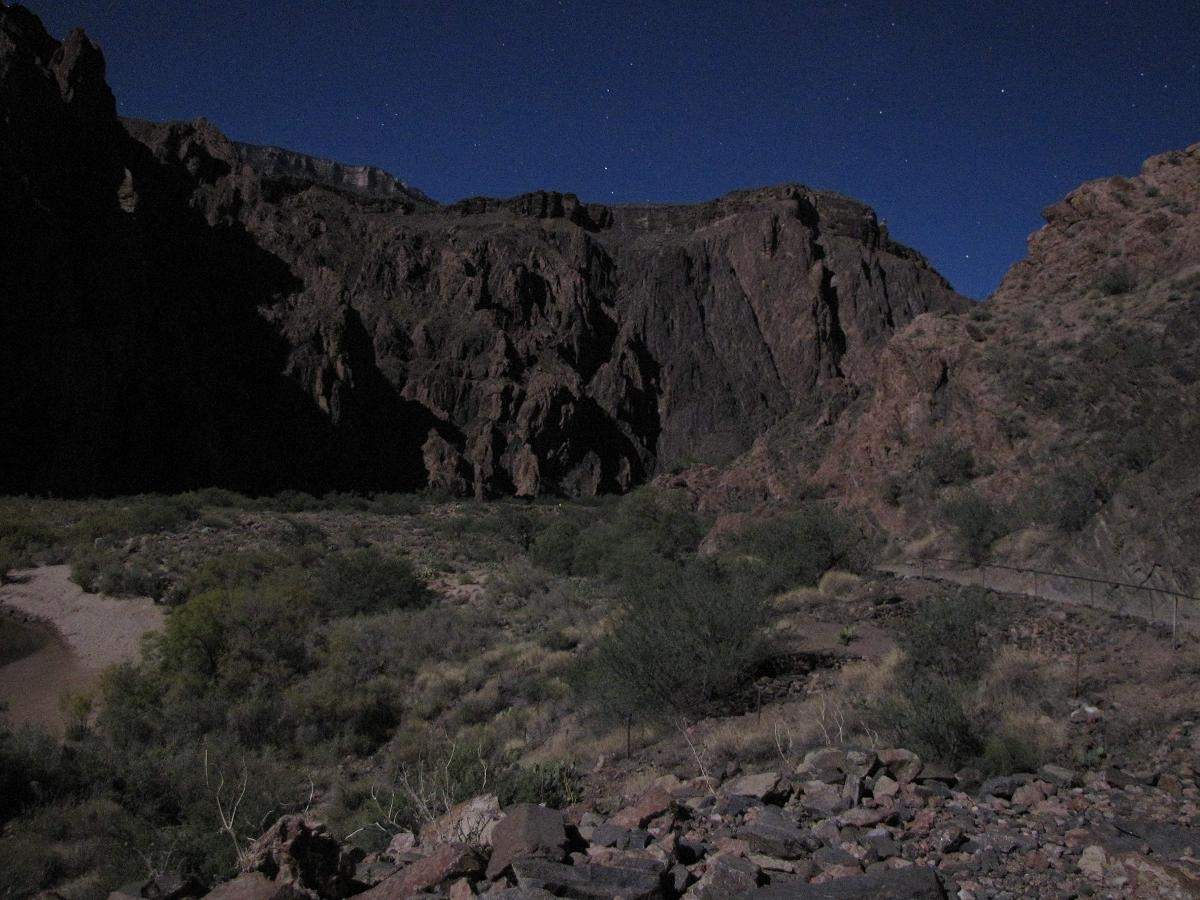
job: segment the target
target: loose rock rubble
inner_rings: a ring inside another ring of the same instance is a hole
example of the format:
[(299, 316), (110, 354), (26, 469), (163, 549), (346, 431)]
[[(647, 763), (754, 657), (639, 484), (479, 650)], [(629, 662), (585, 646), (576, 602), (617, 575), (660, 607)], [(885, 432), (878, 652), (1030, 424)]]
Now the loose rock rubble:
[[(879, 750), (827, 747), (810, 751), (795, 769), (686, 780), (667, 774), (612, 808), (586, 803), (561, 811), (525, 804), (501, 810), (491, 797), (474, 798), (423, 829), (420, 837), (402, 832), (382, 854), (369, 856), (338, 846), (321, 826), (298, 817), (283, 818), (252, 847), (242, 875), (208, 894), (221, 900), (360, 897), (376, 900), (428, 895), (461, 898), (477, 895), (518, 900), (552, 897), (711, 900), (732, 898), (854, 898), (1175, 897), (1200, 897), (1200, 793), (1195, 765), (1200, 756), (1200, 729), (1184, 722), (1143, 766), (1075, 771), (1059, 766), (984, 780), (973, 770), (948, 771), (903, 748)], [(153, 881), (115, 894), (114, 898), (167, 896)]]

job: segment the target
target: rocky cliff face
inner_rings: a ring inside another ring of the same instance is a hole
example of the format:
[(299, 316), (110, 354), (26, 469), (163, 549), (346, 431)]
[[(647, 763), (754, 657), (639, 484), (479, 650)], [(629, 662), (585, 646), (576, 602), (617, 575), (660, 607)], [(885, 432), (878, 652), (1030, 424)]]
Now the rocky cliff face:
[[(1200, 292), (1200, 145), (1150, 158), (1137, 176), (1090, 181), (1045, 211), (1047, 224), (1030, 238), (1028, 257), (1014, 266), (991, 299), (966, 311), (916, 317), (881, 344), (875, 365), (848, 403), (822, 417), (787, 415), (762, 433), (750, 450), (724, 469), (698, 468), (674, 480), (695, 490), (701, 503), (716, 512), (796, 498), (816, 488), (867, 512), (888, 532), (911, 542), (913, 550), (959, 556), (943, 507), (967, 491), (982, 496), (995, 512), (993, 554), (1042, 560), (1070, 570), (1097, 570), (1195, 592), (1200, 583), (1191, 571), (1200, 508)], [(960, 463), (952, 471), (939, 466), (939, 458)]]
[(0, 7), (1, 224), (31, 236), (22, 253), (5, 253), (0, 268), (6, 333), (22, 335), (4, 398), (6, 490), (111, 491), (222, 483), (257, 491), (282, 487), (381, 489), (433, 484), (466, 493), (592, 493), (629, 488), (659, 471), (699, 461), (724, 462), (745, 451), (762, 432), (784, 420), (821, 421), (859, 395), (888, 336), (923, 312), (961, 309), (964, 303), (918, 254), (893, 242), (867, 206), (796, 185), (740, 192), (697, 206), (602, 207), (544, 191), (506, 200), (478, 198), (441, 207), (385, 173), (232, 142), (207, 123), (118, 122), (99, 50), (78, 30), (59, 45), (25, 9)]

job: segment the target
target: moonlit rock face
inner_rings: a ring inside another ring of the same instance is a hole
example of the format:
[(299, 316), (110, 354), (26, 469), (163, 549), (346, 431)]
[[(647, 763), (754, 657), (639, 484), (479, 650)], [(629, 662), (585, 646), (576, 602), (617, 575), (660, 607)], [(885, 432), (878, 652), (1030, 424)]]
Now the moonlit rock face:
[[(473, 198), (443, 207), (381, 170), (232, 142), (207, 120), (160, 124), (115, 118), (98, 50), (79, 34), (61, 72), (49, 72), (32, 46), (56, 47), (32, 15), (3, 13), (11, 38), (0, 72), (5, 169), (28, 174), (2, 208), (8, 232), (38, 230), (26, 253), (3, 259), (6, 327), (23, 336), (9, 370), (25, 373), (21, 391), (6, 392), (11, 489), (136, 491), (215, 482), (255, 491), (294, 487), (370, 490), (433, 486), (475, 495), (593, 494), (627, 489), (686, 462), (728, 462), (788, 415), (819, 420), (873, 370), (878, 350), (895, 330), (926, 311), (957, 309), (964, 303), (920, 255), (892, 240), (871, 209), (845, 197), (792, 184), (738, 192), (699, 205), (610, 207), (543, 190), (508, 199)], [(44, 275), (65, 265), (77, 271), (57, 281)], [(11, 87), (28, 82), (45, 85), (41, 93)]]

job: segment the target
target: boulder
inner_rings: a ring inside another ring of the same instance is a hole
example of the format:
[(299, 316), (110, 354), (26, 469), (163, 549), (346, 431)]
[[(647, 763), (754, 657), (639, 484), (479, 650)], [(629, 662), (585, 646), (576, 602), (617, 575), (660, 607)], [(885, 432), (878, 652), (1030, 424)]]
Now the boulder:
[(846, 809), (849, 805), (849, 800), (843, 796), (841, 790), (836, 786), (820, 781), (806, 781), (801, 786), (802, 794), (799, 800), (801, 806), (810, 812), (822, 815), (831, 815)]
[(734, 778), (722, 785), (721, 791), (728, 796), (745, 796), (765, 801), (769, 799), (779, 799), (785, 796), (785, 792), (781, 788), (783, 781), (779, 773), (771, 772), (757, 773)]
[(501, 816), (499, 801), (495, 795), (481, 795), (459, 803), (442, 816), (421, 828), (420, 837), (421, 844), (457, 843), (487, 846), (490, 842), (492, 829)]
[(1075, 771), (1053, 764), (1045, 764), (1038, 771), (1038, 775), (1045, 781), (1058, 787), (1068, 787), (1074, 785), (1079, 778)]
[(1084, 849), (1078, 862), (1079, 869), (1084, 875), (1093, 880), (1103, 880), (1106, 866), (1107, 866), (1107, 856), (1103, 848), (1098, 845), (1090, 845)]
[(880, 807), (857, 807), (839, 814), (838, 819), (842, 824), (857, 827), (869, 827), (885, 821), (894, 814), (893, 810)]
[(164, 874), (123, 886), (110, 894), (110, 900), (115, 900), (118, 896), (126, 898), (138, 898), (138, 900), (178, 900), (203, 896), (206, 892), (204, 886), (193, 878), (174, 874)]
[(519, 886), (526, 889), (532, 888), (545, 890), (556, 896), (587, 898), (621, 897), (625, 900), (644, 900), (661, 896), (663, 884), (663, 868), (658, 864), (642, 865), (630, 864), (618, 865), (599, 865), (595, 864), (567, 865), (549, 860), (531, 858), (517, 860), (511, 866)]
[(650, 821), (669, 811), (672, 803), (672, 798), (669, 792), (662, 788), (651, 788), (630, 805), (620, 810), (611, 818), (610, 822), (623, 828), (632, 829), (645, 827)]
[(757, 888), (760, 875), (759, 868), (747, 859), (731, 854), (722, 854), (709, 861), (703, 875), (685, 894), (685, 900), (725, 900), (734, 896), (747, 895)]
[(312, 891), (323, 897), (342, 897), (354, 892), (355, 861), (352, 850), (345, 848), (329, 834), (325, 825), (300, 815), (288, 815), (282, 817), (251, 845), (241, 865), (242, 874), (260, 873), (279, 884), (290, 884), (302, 891)]
[(830, 782), (841, 782), (845, 774), (846, 768), (846, 752), (837, 748), (828, 747), (812, 750), (807, 753), (801, 763), (797, 766), (796, 773), (804, 780)]
[(561, 812), (532, 804), (520, 804), (509, 809), (506, 814), (495, 826), (492, 832), (492, 854), (487, 869), (487, 878), (496, 879), (515, 859), (534, 857), (561, 860), (565, 853), (567, 837)]
[(906, 784), (915, 780), (921, 772), (923, 765), (921, 758), (911, 751), (899, 748), (878, 751), (877, 755), (881, 764), (885, 766), (894, 779), (901, 784)]
[(746, 841), (754, 851), (773, 857), (784, 859), (797, 859), (820, 843), (810, 831), (803, 830), (774, 808), (768, 806), (756, 820), (739, 829), (738, 836)]
[(900, 787), (900, 783), (886, 775), (880, 775), (876, 779), (872, 789), (873, 796), (880, 798), (893, 798), (899, 793)]
[(273, 881), (260, 872), (251, 872), (218, 885), (205, 896), (214, 900), (310, 900), (312, 894), (290, 883), (280, 883)]
[(946, 893), (932, 868), (914, 867), (846, 877), (817, 884), (796, 884), (770, 885), (737, 895), (740, 900), (884, 900), (945, 900)]
[(435, 847), (428, 856), (411, 864), (364, 893), (357, 895), (364, 900), (397, 900), (450, 883), (460, 878), (476, 879), (484, 874), (485, 865), (484, 860), (477, 849), (461, 844), (447, 844)]
[(1032, 807), (1040, 803), (1046, 799), (1046, 794), (1039, 783), (1035, 782), (1022, 785), (1014, 790), (1011, 797), (1013, 803), (1020, 806), (1028, 807)]

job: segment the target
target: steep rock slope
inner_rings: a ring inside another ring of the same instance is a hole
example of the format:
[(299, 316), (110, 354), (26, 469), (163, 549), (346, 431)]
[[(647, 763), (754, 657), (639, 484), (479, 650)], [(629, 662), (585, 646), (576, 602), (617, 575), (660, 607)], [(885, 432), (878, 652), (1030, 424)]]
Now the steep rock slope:
[(23, 337), (5, 400), (6, 490), (111, 491), (223, 483), (259, 491), (284, 486), (373, 489), (433, 484), (472, 493), (593, 493), (627, 488), (664, 469), (699, 460), (723, 462), (747, 449), (758, 434), (786, 417), (819, 418), (857, 394), (889, 334), (924, 311), (960, 309), (964, 303), (918, 254), (893, 242), (867, 206), (796, 185), (740, 192), (697, 206), (602, 207), (546, 191), (502, 201), (477, 198), (442, 207), (384, 173), (231, 142), (206, 122), (157, 124), (116, 120), (100, 51), (78, 30), (60, 45), (22, 8), (0, 9), (0, 97), (3, 103), (1, 210), (5, 223), (42, 232), (22, 253), (6, 252), (0, 265), (4, 326)]
[(1192, 566), (1200, 504), (1200, 145), (1149, 158), (1138, 176), (1090, 181), (1045, 211), (1047, 224), (1029, 239), (1029, 256), (1014, 266), (991, 299), (966, 313), (919, 316), (882, 346), (872, 380), (840, 415), (824, 420), (785, 420), (763, 434), (752, 449), (723, 471), (699, 470), (685, 477), (712, 509), (731, 509), (799, 495), (816, 487), (872, 513), (888, 533), (952, 552), (937, 537), (946, 505), (967, 492), (978, 493), (995, 511), (993, 552), (1199, 588)]

